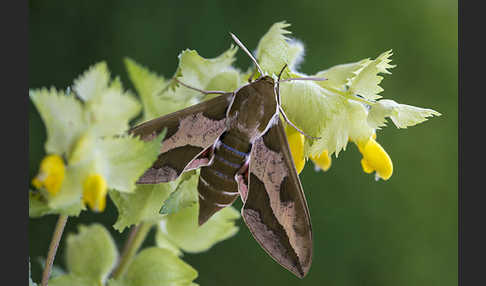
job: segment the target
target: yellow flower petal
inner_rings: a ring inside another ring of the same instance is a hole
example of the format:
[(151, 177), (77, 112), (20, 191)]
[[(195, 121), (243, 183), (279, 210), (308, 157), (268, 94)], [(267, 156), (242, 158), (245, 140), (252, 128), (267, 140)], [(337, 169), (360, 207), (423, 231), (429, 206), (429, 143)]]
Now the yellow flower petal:
[(304, 149), (304, 135), (303, 135), (290, 126), (286, 126), (285, 130), (290, 149), (296, 169), (299, 175), (303, 169), (305, 164)]
[(63, 159), (58, 155), (48, 155), (41, 161), (39, 173), (32, 181), (32, 183), (37, 189), (44, 188), (52, 195), (56, 195), (59, 191), (63, 182), (65, 174), (65, 167)]
[(310, 157), (314, 164), (322, 170), (325, 171), (327, 171), (331, 166), (332, 161), (330, 156), (329, 155), (327, 150), (324, 151), (324, 152), (317, 156), (312, 156)]
[(84, 181), (83, 186), (83, 200), (93, 211), (100, 212), (104, 210), (106, 205), (107, 186), (105, 179), (101, 175), (97, 174), (92, 174), (87, 177)]
[(373, 135), (368, 141), (364, 142), (358, 142), (356, 143), (360, 152), (362, 153), (363, 157), (361, 161), (362, 168), (365, 173), (371, 173), (376, 170), (376, 177), (384, 180), (388, 180), (391, 176), (393, 172), (393, 165), (390, 157), (379, 143), (375, 141), (376, 135)]

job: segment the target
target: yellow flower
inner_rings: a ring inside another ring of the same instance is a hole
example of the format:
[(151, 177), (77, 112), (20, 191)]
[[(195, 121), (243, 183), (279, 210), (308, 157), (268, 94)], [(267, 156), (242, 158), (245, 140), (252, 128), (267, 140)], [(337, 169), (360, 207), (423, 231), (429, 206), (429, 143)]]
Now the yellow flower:
[(37, 176), (32, 180), (32, 184), (38, 189), (44, 188), (52, 195), (56, 195), (59, 191), (63, 182), (65, 174), (65, 167), (63, 159), (58, 155), (52, 154), (54, 155), (46, 155), (41, 162), (40, 166), (40, 170)]
[(288, 124), (285, 129), (292, 157), (298, 174), (300, 174), (303, 169), (305, 164), (304, 149), (304, 135), (303, 135), (290, 126)]
[(360, 142), (355, 142), (359, 150), (363, 156), (361, 163), (363, 169), (365, 173), (371, 173), (376, 170), (376, 179), (380, 178), (384, 180), (388, 180), (391, 176), (393, 172), (393, 165), (390, 157), (379, 143), (375, 141), (376, 135), (374, 134), (368, 141)]
[(92, 174), (87, 177), (84, 181), (83, 186), (83, 200), (93, 211), (100, 212), (104, 210), (106, 205), (107, 186), (105, 179), (101, 175), (97, 174)]
[[(303, 169), (305, 165), (306, 159), (304, 155), (304, 145), (305, 137), (291, 126), (287, 125), (285, 129), (290, 149), (296, 169), (299, 175)], [(317, 156), (312, 156), (310, 157), (316, 166), (324, 171), (326, 171), (330, 168), (331, 164), (331, 158), (329, 155), (327, 150), (326, 150)]]
[(330, 156), (329, 155), (327, 150), (326, 150), (317, 156), (312, 156), (310, 157), (311, 159), (317, 167), (324, 171), (327, 171), (331, 166), (332, 161)]

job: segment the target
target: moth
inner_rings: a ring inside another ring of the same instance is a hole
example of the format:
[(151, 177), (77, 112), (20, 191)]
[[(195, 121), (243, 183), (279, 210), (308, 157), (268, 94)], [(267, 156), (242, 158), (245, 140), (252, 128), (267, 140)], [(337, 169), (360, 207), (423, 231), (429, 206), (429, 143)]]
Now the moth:
[[(279, 83), (293, 79), (279, 80), (284, 68), (280, 73), (278, 81), (263, 73), (256, 60), (235, 35), (230, 33), (234, 40), (252, 60), (261, 75), (258, 79), (252, 81), (233, 92), (211, 91), (201, 90), (178, 81), (182, 85), (206, 94), (218, 94), (217, 97), (164, 116), (143, 123), (133, 128), (130, 133), (137, 135), (143, 140), (153, 140), (163, 129), (167, 130), (160, 154), (155, 162), (138, 180), (137, 184), (156, 184), (175, 180), (184, 172), (200, 168), (200, 175), (198, 183), (199, 205), (198, 221), (201, 226), (213, 215), (220, 210), (231, 205), (239, 196), (243, 203), (241, 213), (244, 221), (255, 239), (268, 254), (280, 264), (301, 279), (308, 273), (312, 259), (312, 227), (308, 208), (299, 177), (293, 162), (280, 113), (286, 122), (302, 133), (304, 133), (288, 120), (280, 104)], [(325, 80), (320, 78), (294, 78), (308, 80)]]

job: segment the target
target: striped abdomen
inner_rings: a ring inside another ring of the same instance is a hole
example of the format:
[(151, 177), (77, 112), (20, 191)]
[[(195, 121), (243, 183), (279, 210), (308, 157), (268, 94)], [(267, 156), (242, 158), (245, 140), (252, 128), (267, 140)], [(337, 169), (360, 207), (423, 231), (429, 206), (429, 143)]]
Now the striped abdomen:
[(221, 136), (214, 151), (211, 165), (201, 168), (198, 185), (199, 199), (199, 226), (205, 222), (215, 213), (221, 209), (232, 204), (239, 196), (238, 187), (235, 176), (247, 160), (251, 148), (250, 143), (242, 139), (230, 130)]

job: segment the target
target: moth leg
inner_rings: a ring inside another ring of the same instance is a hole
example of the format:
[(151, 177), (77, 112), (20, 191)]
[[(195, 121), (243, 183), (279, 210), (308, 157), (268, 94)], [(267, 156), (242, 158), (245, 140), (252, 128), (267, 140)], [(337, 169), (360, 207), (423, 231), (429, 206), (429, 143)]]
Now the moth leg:
[(184, 171), (187, 171), (210, 165), (213, 159), (214, 150), (214, 146), (212, 145), (206, 149), (199, 155), (195, 158), (185, 167)]
[(307, 137), (311, 139), (321, 139), (321, 137), (315, 137), (308, 135), (292, 123), (288, 118), (280, 104), (280, 77), (282, 73), (287, 66), (288, 65), (284, 65), (279, 75), (275, 88), (275, 92), (277, 99), (278, 108), (283, 117), (287, 124), (288, 124), (291, 126), (300, 133)]
[(192, 89), (196, 91), (200, 92), (206, 95), (213, 94), (219, 94), (224, 95), (231, 94), (234, 92), (216, 91), (208, 91), (204, 90), (194, 87), (193, 87), (182, 82), (176, 78), (174, 78), (174, 80), (183, 86), (188, 87), (186, 88)]

